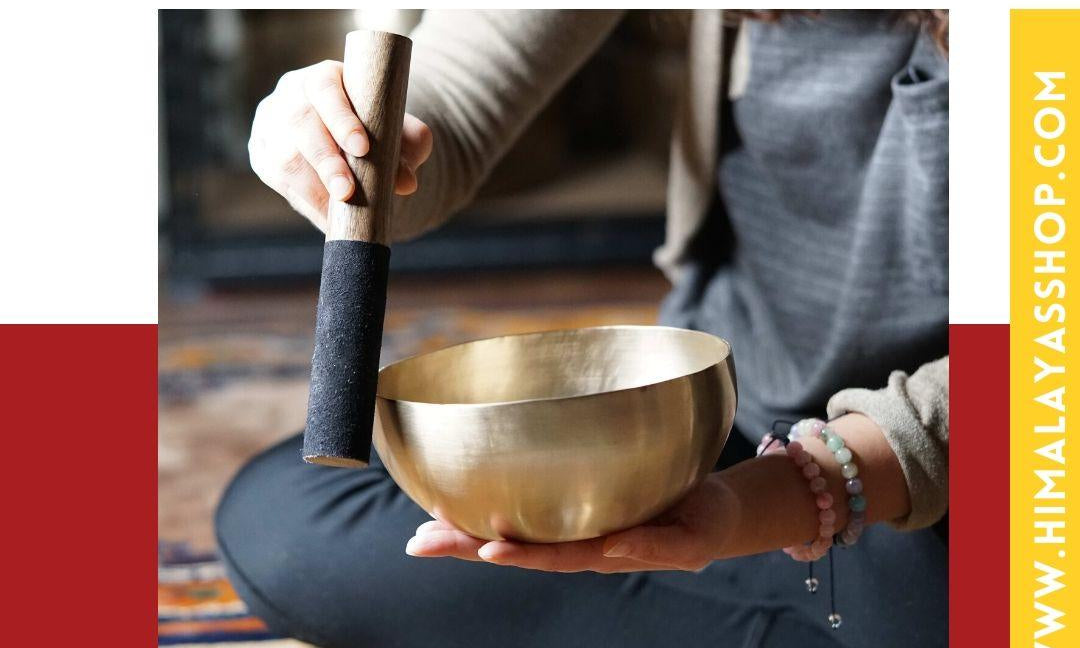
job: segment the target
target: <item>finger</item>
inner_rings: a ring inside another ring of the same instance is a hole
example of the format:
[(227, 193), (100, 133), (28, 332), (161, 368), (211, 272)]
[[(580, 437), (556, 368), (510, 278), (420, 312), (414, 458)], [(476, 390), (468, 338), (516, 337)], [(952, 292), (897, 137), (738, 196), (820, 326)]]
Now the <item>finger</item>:
[(547, 571), (564, 572), (584, 571), (600, 566), (604, 559), (602, 552), (602, 539), (550, 544), (538, 544), (503, 541), (495, 541), (487, 543), (478, 550), (478, 555), (485, 561)]
[(405, 550), (407, 554), (418, 557), (452, 557), (479, 562), (478, 549), (484, 545), (486, 541), (475, 538), (459, 531), (443, 530), (435, 530), (422, 535), (415, 536), (408, 541)]
[(257, 168), (256, 173), (270, 186), (288, 200), (291, 206), (307, 218), (324, 232), (327, 224), (327, 214), (329, 195), (317, 174), (299, 152), (295, 151), (283, 161), (269, 163), (270, 169)]
[(499, 541), (487, 543), (478, 550), (478, 555), (487, 562), (501, 565), (555, 572), (571, 572), (592, 571), (602, 573), (612, 573), (674, 569), (668, 566), (657, 565), (626, 558), (607, 558), (602, 555), (602, 539), (595, 540), (554, 544), (536, 544)]
[(306, 188), (300, 190), (307, 192), (302, 194), (294, 188), (288, 186), (281, 173), (268, 171), (266, 165), (259, 162), (253, 157), (252, 162), (252, 169), (259, 178), (269, 187), (280, 194), (294, 209), (309, 220), (316, 227), (325, 233), (327, 221), (326, 211), (328, 196), (319, 177), (309, 165), (306, 174), (311, 176), (308, 180), (300, 180), (299, 185), (315, 187), (316, 191)]
[(293, 142), (301, 154), (315, 171), (333, 199), (341, 201), (348, 199), (353, 193), (354, 183), (352, 173), (334, 140), (316, 111), (309, 103), (297, 109), (291, 119), (293, 134)]
[(328, 216), (326, 212), (326, 198), (324, 194), (322, 201), (323, 207), (319, 207), (310, 200), (305, 198), (298, 194), (290, 188), (285, 188), (284, 195), (291, 207), (306, 218), (322, 232), (326, 233), (328, 226)]
[(410, 195), (416, 191), (418, 187), (418, 180), (415, 172), (406, 165), (403, 161), (399, 166), (398, 172), (395, 181), (395, 193), (399, 195)]
[(488, 542), (478, 550), (478, 555), (485, 561), (547, 571), (562, 572), (584, 571), (597, 566), (603, 561), (602, 548), (602, 539), (589, 540), (563, 543), (545, 544), (522, 543), (503, 541)]
[(449, 530), (453, 531), (458, 530), (454, 526), (440, 520), (430, 520), (420, 525), (413, 534), (417, 536), (433, 531)]
[(433, 147), (433, 135), (431, 130), (424, 122), (410, 114), (406, 113), (404, 117), (401, 148), (401, 157), (411, 169), (417, 169), (430, 157)]
[(324, 61), (308, 69), (304, 84), (304, 89), (306, 96), (339, 147), (355, 157), (362, 157), (368, 153), (369, 143), (366, 132), (360, 120), (354, 112), (344, 90), (342, 76), (342, 63), (338, 61)]
[(664, 565), (681, 569), (696, 571), (706, 566), (709, 562), (698, 535), (681, 525), (667, 526), (640, 526), (608, 536), (603, 543), (603, 555), (610, 558), (628, 558), (651, 564)]

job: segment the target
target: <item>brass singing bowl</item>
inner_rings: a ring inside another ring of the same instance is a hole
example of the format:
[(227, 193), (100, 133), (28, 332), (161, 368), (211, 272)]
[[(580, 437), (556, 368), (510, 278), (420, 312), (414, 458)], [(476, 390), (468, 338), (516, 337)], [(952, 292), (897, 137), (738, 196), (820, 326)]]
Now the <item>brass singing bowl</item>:
[(394, 481), (425, 511), (479, 538), (553, 542), (593, 538), (650, 520), (680, 499), (714, 467), (732, 427), (737, 399), (734, 365), (729, 343), (706, 333), (674, 328), (646, 326), (610, 326), (506, 336), (460, 344), (393, 363), (380, 371), (374, 444)]

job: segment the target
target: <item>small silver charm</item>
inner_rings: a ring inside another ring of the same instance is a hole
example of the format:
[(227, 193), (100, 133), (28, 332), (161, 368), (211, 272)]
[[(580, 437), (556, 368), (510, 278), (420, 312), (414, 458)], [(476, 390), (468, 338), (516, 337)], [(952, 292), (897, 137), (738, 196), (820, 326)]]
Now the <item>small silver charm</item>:
[(828, 618), (829, 623), (832, 629), (837, 629), (841, 626), (842, 622), (842, 618), (840, 614), (834, 612), (829, 615)]
[(812, 593), (816, 593), (818, 589), (819, 583), (818, 579), (814, 577), (811, 577), (804, 580), (804, 582), (808, 592)]

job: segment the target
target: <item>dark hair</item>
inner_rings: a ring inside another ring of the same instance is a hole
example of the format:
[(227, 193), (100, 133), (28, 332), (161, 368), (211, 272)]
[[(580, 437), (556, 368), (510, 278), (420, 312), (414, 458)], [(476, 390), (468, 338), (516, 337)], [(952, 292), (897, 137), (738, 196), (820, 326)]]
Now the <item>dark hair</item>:
[[(933, 39), (943, 53), (948, 54), (949, 11), (944, 9), (903, 9), (901, 10), (887, 10), (896, 15), (898, 21), (914, 25), (928, 33)], [(777, 22), (786, 14), (813, 16), (818, 16), (821, 10), (724, 10), (725, 19), (734, 24), (745, 19), (751, 19), (766, 22)]]

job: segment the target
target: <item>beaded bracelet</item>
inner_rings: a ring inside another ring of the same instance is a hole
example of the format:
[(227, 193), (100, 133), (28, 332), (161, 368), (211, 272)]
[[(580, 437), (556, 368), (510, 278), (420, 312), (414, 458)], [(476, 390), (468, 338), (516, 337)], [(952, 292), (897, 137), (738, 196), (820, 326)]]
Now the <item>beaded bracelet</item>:
[[(796, 439), (806, 436), (817, 435), (826, 427), (822, 422), (819, 430), (817, 425), (812, 423), (806, 426), (777, 420), (772, 426), (775, 431), (777, 425), (787, 423), (789, 429), (787, 434), (766, 433), (757, 448), (757, 455), (762, 455), (783, 452), (790, 455), (806, 477), (812, 482), (811, 490), (815, 495), (815, 503), (826, 501), (829, 505), (828, 509), (819, 508), (819, 536), (810, 546), (826, 547), (823, 554), (827, 554), (829, 558), (829, 612), (827, 619), (831, 629), (838, 629), (842, 623), (842, 618), (836, 609), (836, 582), (831, 547), (835, 537), (826, 537), (834, 531), (832, 527), (835, 522), (835, 512), (832, 508), (832, 497), (817, 499), (820, 494), (828, 495), (823, 478), (820, 474), (820, 466), (813, 462), (813, 458)], [(804, 582), (808, 592), (813, 595), (818, 591), (819, 581), (814, 575), (814, 559), (807, 559), (808, 576)], [(803, 559), (794, 555), (800, 549), (790, 547), (783, 550), (797, 559)], [(819, 487), (821, 492), (815, 492)]]
[(798, 440), (788, 440), (786, 447), (781, 440), (767, 433), (758, 448), (758, 455), (784, 453), (788, 455), (807, 481), (811, 492), (815, 497), (815, 503), (817, 507), (819, 524), (817, 537), (808, 544), (793, 545), (783, 548), (784, 553), (799, 561), (812, 562), (824, 557), (833, 543), (836, 515), (833, 509), (833, 497), (827, 490), (827, 485), (819, 466)]
[(849, 496), (848, 502), (849, 514), (848, 524), (843, 531), (835, 535), (832, 542), (841, 547), (852, 546), (857, 542), (865, 527), (867, 501), (863, 494), (863, 484), (858, 476), (859, 472), (858, 466), (854, 463), (851, 450), (846, 447), (844, 440), (823, 421), (819, 419), (804, 419), (793, 425), (790, 435), (793, 439), (799, 436), (815, 436), (825, 443), (841, 466), (841, 473), (845, 480), (845, 489)]

